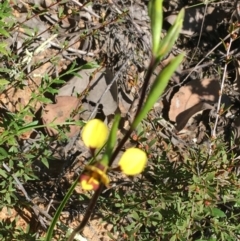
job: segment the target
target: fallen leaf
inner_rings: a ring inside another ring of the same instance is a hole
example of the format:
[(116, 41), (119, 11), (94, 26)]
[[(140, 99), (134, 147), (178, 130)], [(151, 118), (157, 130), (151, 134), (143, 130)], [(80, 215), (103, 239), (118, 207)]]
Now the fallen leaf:
[(174, 122), (176, 122), (176, 128), (179, 132), (185, 126), (189, 118), (198, 112), (202, 110), (211, 108), (211, 104), (215, 103), (218, 100), (220, 88), (218, 80), (214, 79), (205, 79), (201, 80), (195, 80), (191, 81), (186, 85), (181, 87), (177, 93), (176, 92), (171, 101), (171, 104), (169, 112), (169, 119)]
[[(79, 115), (71, 116), (73, 112), (73, 111), (77, 109), (80, 103), (79, 99), (77, 97), (69, 96), (57, 96), (56, 99), (56, 103), (54, 104), (47, 104), (43, 110), (42, 115), (42, 120), (44, 124), (47, 125), (51, 123), (60, 124), (65, 123), (66, 119), (73, 118), (74, 120), (78, 120), (79, 119)], [(70, 128), (70, 132), (66, 135), (71, 138), (72, 137), (79, 131), (79, 127), (71, 124)], [(58, 132), (55, 128), (47, 126), (46, 126), (46, 130), (50, 136), (53, 136), (58, 134)]]

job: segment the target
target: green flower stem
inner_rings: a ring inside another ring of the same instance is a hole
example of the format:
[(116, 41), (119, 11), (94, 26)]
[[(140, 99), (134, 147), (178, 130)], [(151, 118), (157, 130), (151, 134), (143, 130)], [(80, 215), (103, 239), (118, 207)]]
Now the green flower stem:
[(68, 191), (57, 210), (54, 216), (50, 226), (49, 227), (47, 233), (47, 237), (46, 235), (45, 241), (52, 241), (52, 236), (54, 228), (56, 224), (57, 223), (62, 211), (70, 197), (76, 186), (79, 182), (79, 176), (72, 185), (70, 189)]
[(106, 148), (104, 154), (102, 158), (101, 163), (107, 166), (109, 166), (109, 161), (111, 157), (113, 150), (116, 144), (117, 138), (117, 132), (119, 124), (121, 117), (118, 113), (117, 115), (115, 115), (114, 121), (110, 132), (109, 137), (106, 144)]
[[(138, 116), (141, 109), (143, 105), (147, 90), (147, 88), (149, 84), (151, 76), (153, 72), (156, 67), (156, 61), (154, 57), (155, 56), (152, 56), (151, 61), (148, 68), (146, 75), (144, 79), (144, 83), (143, 84), (141, 93), (138, 106), (134, 119)], [(135, 127), (132, 124), (130, 128), (127, 132), (123, 138), (122, 138), (117, 147), (113, 153), (109, 162), (109, 166), (111, 166), (116, 157), (128, 139), (133, 131)]]
[(135, 129), (146, 116), (151, 109), (155, 102), (156, 103), (158, 99), (161, 95), (166, 87), (168, 83), (170, 78), (183, 59), (184, 55), (182, 54), (181, 54), (176, 57), (169, 63), (167, 67), (165, 67), (157, 77), (152, 86), (149, 93), (147, 98), (145, 104), (142, 109), (137, 115), (134, 120), (132, 125), (132, 129)]

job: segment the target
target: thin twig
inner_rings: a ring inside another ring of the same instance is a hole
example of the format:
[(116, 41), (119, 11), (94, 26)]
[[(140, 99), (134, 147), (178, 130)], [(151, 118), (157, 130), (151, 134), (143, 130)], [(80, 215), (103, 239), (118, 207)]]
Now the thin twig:
[[(65, 50), (67, 51), (75, 53), (82, 55), (85, 55), (93, 57), (94, 55), (94, 53), (89, 52), (81, 50), (76, 49), (69, 47)], [(48, 45), (49, 43), (50, 45), (59, 49), (62, 49), (62, 47), (58, 44), (51, 41), (50, 39), (50, 42), (48, 38), (47, 40), (45, 38), (41, 37), (39, 38), (43, 41), (47, 41), (48, 41)]]
[[(87, 12), (100, 19), (101, 17), (86, 7), (83, 7), (83, 9)], [(81, 7), (84, 5), (79, 2), (75, 0), (70, 0), (73, 2), (77, 5)]]
[(204, 23), (205, 22), (205, 18), (207, 11), (208, 6), (208, 2), (207, 2), (204, 9), (203, 20), (201, 24), (200, 34), (198, 40), (197, 45), (193, 54), (189, 62), (191, 64), (192, 61), (196, 54), (198, 47), (199, 46), (202, 35)]
[(217, 110), (216, 121), (215, 119), (214, 127), (212, 131), (212, 137), (215, 138), (216, 136), (216, 130), (220, 114), (219, 114), (220, 112), (222, 96), (225, 82), (227, 70), (227, 67), (229, 62), (228, 57), (229, 59), (229, 54), (230, 50), (233, 40), (231, 37), (230, 40), (227, 50), (226, 58), (226, 62), (224, 68), (221, 84), (220, 92), (218, 101)]

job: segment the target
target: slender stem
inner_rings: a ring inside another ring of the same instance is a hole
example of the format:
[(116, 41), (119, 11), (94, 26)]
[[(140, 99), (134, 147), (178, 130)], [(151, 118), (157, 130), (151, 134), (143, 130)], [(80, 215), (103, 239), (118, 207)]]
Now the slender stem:
[(156, 60), (154, 56), (152, 56), (151, 59), (151, 61), (148, 68), (146, 75), (144, 79), (144, 81), (141, 92), (138, 108), (136, 112), (135, 117), (136, 119), (136, 117), (140, 111), (143, 105), (144, 100), (146, 95), (148, 84), (149, 86), (150, 79), (153, 72), (156, 66)]
[(95, 192), (92, 197), (90, 201), (85, 214), (82, 221), (81, 222), (73, 231), (69, 237), (67, 241), (73, 241), (76, 234), (77, 234), (83, 230), (83, 229), (86, 225), (92, 213), (97, 202), (98, 198), (103, 190), (104, 186), (103, 184), (100, 184), (99, 188)]

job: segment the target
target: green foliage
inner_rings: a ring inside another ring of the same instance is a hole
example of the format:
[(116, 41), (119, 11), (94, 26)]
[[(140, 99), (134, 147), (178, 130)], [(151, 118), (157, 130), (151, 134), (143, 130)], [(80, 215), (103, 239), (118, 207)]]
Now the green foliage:
[(152, 51), (155, 56), (157, 56), (159, 51), (159, 47), (161, 35), (163, 18), (162, 0), (151, 0), (153, 1), (149, 1), (148, 11), (151, 19), (152, 40)]
[[(8, 31), (12, 26), (14, 22), (15, 21), (11, 21), (11, 9), (8, 1), (2, 1), (4, 2), (0, 3), (0, 10), (1, 8), (0, 15), (0, 35), (5, 36), (3, 37), (8, 37), (10, 36)], [(0, 47), (0, 52), (4, 52), (6, 54), (8, 53), (3, 50), (4, 45), (3, 43)], [(8, 17), (8, 21), (6, 21), (7, 19)]]
[[(108, 194), (109, 198), (101, 198), (101, 211), (104, 213), (105, 219), (114, 224), (114, 232), (120, 232), (120, 237), (127, 236), (126, 240), (154, 240), (158, 237), (163, 240), (237, 240), (239, 235), (239, 187), (239, 182), (236, 174), (229, 172), (226, 167), (231, 161), (231, 153), (226, 152), (226, 147), (217, 141), (214, 152), (210, 157), (205, 150), (190, 149), (187, 157), (178, 163), (170, 162), (167, 156), (167, 151), (160, 156), (155, 156), (141, 178), (136, 179), (129, 185), (125, 187), (119, 187)], [(121, 226), (117, 225), (121, 222)]]
[[(16, 241), (27, 241), (25, 240), (31, 241), (35, 241), (36, 239), (35, 235), (28, 232), (30, 227), (28, 225), (27, 230), (27, 232), (17, 225), (17, 223), (18, 219), (16, 219), (11, 222), (0, 222), (0, 240), (5, 241), (11, 241), (9, 240)], [(14, 232), (10, 232), (10, 230), (14, 230)]]

